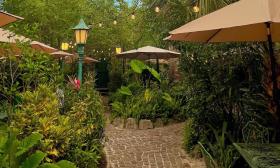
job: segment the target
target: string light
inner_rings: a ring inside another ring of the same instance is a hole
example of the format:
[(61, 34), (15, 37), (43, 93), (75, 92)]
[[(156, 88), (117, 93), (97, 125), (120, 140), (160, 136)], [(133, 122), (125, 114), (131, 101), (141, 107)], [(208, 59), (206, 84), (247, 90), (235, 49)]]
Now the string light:
[(155, 12), (158, 13), (160, 12), (160, 9), (157, 5), (155, 8)]
[(197, 4), (193, 7), (193, 12), (197, 13), (201, 10), (200, 9)]
[(133, 20), (135, 20), (135, 13), (132, 13), (131, 18)]

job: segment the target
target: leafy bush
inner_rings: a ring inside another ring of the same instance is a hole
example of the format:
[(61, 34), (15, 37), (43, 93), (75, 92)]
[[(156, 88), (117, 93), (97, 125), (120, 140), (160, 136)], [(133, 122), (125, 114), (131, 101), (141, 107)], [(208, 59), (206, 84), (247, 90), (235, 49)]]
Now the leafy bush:
[[(43, 53), (38, 52), (32, 49), (28, 45), (30, 44), (16, 44), (15, 46), (10, 44), (0, 44), (1, 51), (0, 68), (0, 100), (6, 100), (11, 104), (15, 104), (19, 101), (19, 92), (25, 91), (36, 88), (39, 84), (46, 83), (51, 83), (55, 85), (61, 85), (63, 78), (62, 74), (59, 70), (58, 62), (48, 55)], [(16, 51), (20, 50), (20, 54)]]
[(67, 167), (72, 168), (76, 168), (76, 166), (72, 163), (68, 161), (64, 160), (62, 160), (57, 163), (43, 163), (45, 159), (46, 155), (46, 154), (41, 151), (36, 149), (36, 146), (38, 146), (43, 137), (41, 134), (37, 133), (33, 133), (21, 140), (16, 139), (16, 135), (13, 131), (13, 130), (2, 125), (1, 129), (0, 130), (0, 161), (1, 159), (0, 166), (2, 168), (27, 168), (48, 167), (46, 166), (52, 167), (63, 168)]
[(115, 99), (115, 100), (112, 104), (112, 112), (114, 117), (122, 117), (126, 118), (131, 117), (138, 119), (138, 120), (143, 119), (149, 119), (154, 120), (158, 118), (166, 119), (171, 118), (175, 118), (179, 119), (180, 107), (180, 103), (169, 94), (158, 89), (143, 89), (135, 91), (134, 92), (129, 89), (129, 87), (123, 87), (115, 93), (119, 95), (119, 99)]
[[(28, 91), (22, 94), (21, 93), (22, 102), (18, 107), (13, 117), (12, 123), (12, 127), (17, 128), (19, 132), (20, 137), (24, 137), (33, 132), (40, 132), (43, 136), (42, 142), (38, 149), (46, 153), (51, 162), (65, 158), (75, 163), (80, 167), (93, 167), (97, 165), (101, 154), (101, 149), (100, 140), (103, 130), (103, 120), (102, 116), (103, 110), (100, 98), (95, 92), (90, 92), (94, 89), (89, 90), (85, 88), (88, 86), (85, 84), (84, 89), (82, 86), (82, 91), (73, 93), (73, 98), (77, 95), (77, 99), (72, 105), (71, 109), (64, 114), (60, 114), (58, 102), (56, 94), (52, 90), (52, 86), (41, 85), (33, 92)], [(77, 150), (91, 154), (90, 160), (83, 161), (76, 159), (78, 154)], [(96, 162), (93, 162), (92, 156), (95, 156)]]

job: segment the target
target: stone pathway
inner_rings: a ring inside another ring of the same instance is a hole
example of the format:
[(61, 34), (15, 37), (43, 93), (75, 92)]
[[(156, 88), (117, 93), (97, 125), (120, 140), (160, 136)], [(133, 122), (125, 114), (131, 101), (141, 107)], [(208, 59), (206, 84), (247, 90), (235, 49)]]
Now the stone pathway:
[(135, 130), (123, 129), (115, 128), (113, 125), (109, 124), (106, 127), (105, 133), (107, 138), (105, 145), (105, 151), (107, 163), (107, 168), (206, 168), (202, 160), (196, 160), (192, 159), (186, 154), (182, 148), (182, 138), (183, 124), (176, 124), (164, 127), (146, 130)]

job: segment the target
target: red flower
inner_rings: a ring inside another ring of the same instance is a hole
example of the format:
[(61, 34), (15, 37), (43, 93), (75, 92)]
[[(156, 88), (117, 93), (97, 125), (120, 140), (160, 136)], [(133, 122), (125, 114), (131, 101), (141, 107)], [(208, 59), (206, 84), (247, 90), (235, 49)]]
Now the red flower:
[(81, 83), (79, 79), (75, 79), (74, 81), (75, 85), (75, 87), (78, 91), (80, 89)]

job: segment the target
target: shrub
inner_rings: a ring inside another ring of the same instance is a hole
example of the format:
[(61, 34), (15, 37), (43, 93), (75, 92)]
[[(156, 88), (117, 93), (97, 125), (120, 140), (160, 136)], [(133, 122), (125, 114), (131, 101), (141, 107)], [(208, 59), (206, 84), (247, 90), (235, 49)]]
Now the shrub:
[[(17, 128), (22, 138), (34, 132), (40, 132), (43, 136), (42, 142), (39, 148), (41, 150), (47, 154), (51, 162), (65, 158), (68, 160), (72, 161), (80, 167), (96, 167), (101, 155), (101, 147), (100, 140), (103, 134), (103, 115), (102, 117), (103, 109), (99, 95), (91, 89), (92, 90), (87, 89), (88, 85), (82, 87), (80, 92), (72, 92), (73, 99), (75, 99), (69, 111), (67, 110), (64, 115), (59, 112), (59, 107), (56, 94), (52, 91), (52, 87), (45, 85), (41, 85), (33, 92), (28, 91), (22, 94), (21, 93), (22, 102), (18, 107), (13, 117), (12, 124), (13, 127)], [(86, 157), (82, 160), (77, 159), (78, 151), (90, 154), (89, 155), (89, 159), (85, 160)], [(94, 163), (93, 160), (97, 160)]]
[[(140, 89), (137, 87), (136, 91), (130, 91), (131, 85), (127, 87), (123, 87), (117, 91), (116, 95), (115, 100), (112, 104), (112, 112), (114, 117), (122, 117), (126, 118), (131, 117), (138, 119), (138, 120), (143, 119), (149, 119), (154, 120), (158, 118), (166, 119), (170, 118), (179, 119), (180, 109), (180, 105), (179, 101), (174, 98), (168, 93), (161, 90), (157, 88), (153, 89), (144, 88)], [(127, 88), (132, 95), (126, 95), (123, 88)]]

